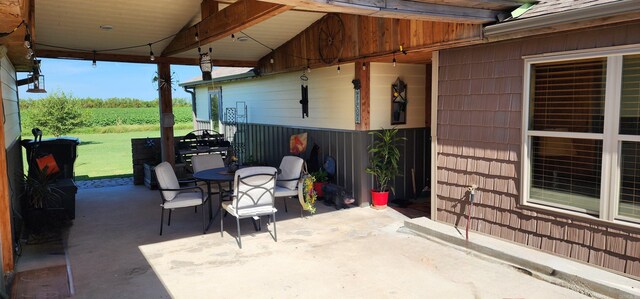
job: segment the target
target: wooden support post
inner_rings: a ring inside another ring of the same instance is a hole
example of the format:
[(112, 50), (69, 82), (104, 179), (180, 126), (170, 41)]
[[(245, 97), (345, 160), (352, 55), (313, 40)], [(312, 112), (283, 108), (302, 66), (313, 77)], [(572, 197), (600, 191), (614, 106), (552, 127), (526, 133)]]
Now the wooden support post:
[(360, 90), (361, 112), (361, 122), (358, 124), (356, 124), (356, 130), (363, 131), (368, 131), (370, 128), (370, 62), (355, 62), (355, 73), (356, 79), (360, 80), (361, 89)]
[[(11, 209), (11, 200), (9, 192), (9, 183), (7, 175), (7, 167), (8, 163), (6, 153), (5, 135), (4, 122), (0, 122), (0, 239), (2, 262), (2, 270), (5, 272), (12, 272), (14, 268), (13, 243), (12, 238)], [(3, 101), (2, 96), (2, 81), (0, 77), (0, 101)], [(4, 105), (0, 105), (0, 114), (4, 115)], [(0, 60), (4, 54), (0, 53)]]
[(172, 91), (171, 80), (172, 82), (170, 64), (166, 63), (158, 63), (158, 76), (159, 104), (160, 114), (161, 136), (161, 147), (162, 161), (166, 161), (175, 166), (175, 147), (173, 127), (174, 125), (174, 117), (172, 109)]

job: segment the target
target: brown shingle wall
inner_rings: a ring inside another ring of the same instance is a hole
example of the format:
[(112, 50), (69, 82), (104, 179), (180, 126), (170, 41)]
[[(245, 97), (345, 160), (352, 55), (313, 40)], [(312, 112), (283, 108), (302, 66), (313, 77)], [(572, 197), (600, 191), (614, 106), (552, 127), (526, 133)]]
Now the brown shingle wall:
[(437, 220), (465, 227), (468, 202), (467, 187), (472, 184), (478, 184), (470, 229), (553, 253), (640, 277), (640, 230), (543, 211), (520, 207), (520, 182), (522, 105), (524, 62), (521, 56), (552, 52), (557, 52), (640, 43), (640, 23), (634, 23), (595, 29), (447, 50), (440, 52), (438, 116), (437, 197)]

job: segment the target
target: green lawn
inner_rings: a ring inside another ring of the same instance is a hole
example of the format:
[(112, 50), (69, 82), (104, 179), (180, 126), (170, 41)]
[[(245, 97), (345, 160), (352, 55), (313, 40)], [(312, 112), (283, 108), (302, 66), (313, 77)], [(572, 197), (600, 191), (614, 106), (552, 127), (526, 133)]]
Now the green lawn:
[[(72, 134), (73, 137), (79, 138), (81, 143), (78, 148), (78, 156), (75, 165), (75, 171), (76, 179), (83, 180), (108, 177), (129, 176), (132, 174), (132, 159), (131, 138), (160, 137), (159, 131), (145, 131), (143, 132), (109, 133), (99, 134)], [(173, 134), (177, 136), (184, 135), (192, 130), (187, 130), (176, 130)]]

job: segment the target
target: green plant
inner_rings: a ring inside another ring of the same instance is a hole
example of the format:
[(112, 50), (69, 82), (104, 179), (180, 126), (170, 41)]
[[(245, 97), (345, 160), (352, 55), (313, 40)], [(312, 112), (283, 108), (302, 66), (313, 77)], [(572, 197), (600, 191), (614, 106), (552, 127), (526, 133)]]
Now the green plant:
[(25, 110), (25, 128), (40, 127), (44, 131), (57, 137), (68, 133), (75, 128), (83, 126), (89, 116), (81, 109), (79, 102), (73, 98), (60, 91), (56, 91), (42, 99), (34, 101), (29, 105), (29, 109)]
[(26, 203), (29, 208), (39, 209), (57, 207), (61, 198), (62, 192), (51, 185), (53, 179), (52, 175), (47, 175), (47, 166), (42, 170), (38, 170), (32, 171), (32, 173), (23, 177)]
[(311, 173), (311, 176), (313, 176), (315, 180), (315, 182), (323, 183), (324, 182), (328, 182), (328, 174), (324, 169), (320, 169), (320, 170)]
[(374, 176), (376, 184), (374, 190), (378, 192), (384, 192), (390, 190), (394, 193), (396, 192), (391, 184), (391, 180), (400, 175), (399, 165), (400, 153), (397, 144), (407, 139), (406, 138), (397, 136), (398, 131), (395, 127), (391, 129), (383, 129), (382, 131), (370, 132), (369, 134), (374, 136), (374, 142), (367, 148), (370, 155), (370, 162), (369, 167), (366, 168), (366, 172)]

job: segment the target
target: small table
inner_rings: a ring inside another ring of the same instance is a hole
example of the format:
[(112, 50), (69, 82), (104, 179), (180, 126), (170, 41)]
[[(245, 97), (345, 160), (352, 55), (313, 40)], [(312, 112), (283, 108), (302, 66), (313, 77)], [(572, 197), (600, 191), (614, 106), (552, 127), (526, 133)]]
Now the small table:
[(211, 200), (211, 182), (217, 183), (219, 191), (219, 204), (218, 209), (214, 215), (211, 220), (215, 219), (220, 211), (222, 206), (223, 190), (221, 184), (225, 182), (233, 182), (235, 172), (229, 172), (226, 167), (219, 167), (221, 168), (216, 168), (200, 171), (193, 174), (193, 177), (198, 180), (203, 181), (207, 183), (207, 192), (208, 200)]

